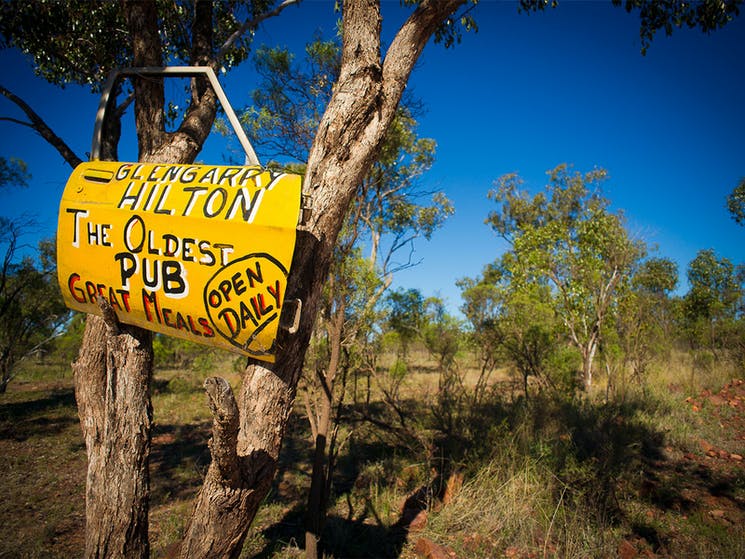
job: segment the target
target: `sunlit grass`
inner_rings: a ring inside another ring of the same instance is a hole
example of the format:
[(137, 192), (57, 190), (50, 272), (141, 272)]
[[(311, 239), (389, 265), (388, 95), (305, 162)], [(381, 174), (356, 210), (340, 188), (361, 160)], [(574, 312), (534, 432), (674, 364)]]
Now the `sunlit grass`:
[[(654, 364), (642, 382), (628, 378), (623, 392), (607, 400), (603, 375), (599, 373), (593, 395), (559, 399), (532, 383), (528, 402), (506, 369), (493, 372), (487, 400), (478, 410), (468, 410), (468, 397), (454, 400), (453, 433), (444, 436), (433, 417), (441, 403), (441, 371), (422, 347), (412, 347), (399, 392), (414, 436), (408, 442), (377, 426), (353, 422), (342, 428), (343, 449), (337, 464), (325, 535), (325, 557), (412, 557), (416, 541), (423, 536), (448, 548), (459, 558), (506, 557), (617, 557), (621, 548), (678, 557), (743, 557), (745, 552), (728, 519), (740, 520), (738, 509), (726, 503), (745, 502), (745, 476), (735, 470), (707, 470), (708, 465), (727, 465), (707, 458), (701, 442), (741, 454), (745, 449), (723, 426), (740, 412), (731, 407), (715, 405), (701, 395), (705, 389), (715, 395), (735, 374), (727, 367), (711, 367), (691, 374), (689, 356), (675, 352), (665, 364)], [(66, 557), (79, 555), (83, 538), (85, 453), (74, 401), (71, 375), (60, 366), (34, 364), (13, 381), (0, 404), (0, 442), (6, 481), (0, 488), (0, 511), (7, 520), (0, 534), (1, 553), (26, 557)], [(241, 379), (230, 354), (199, 370), (156, 369), (153, 382), (154, 425), (151, 464), (150, 542), (153, 557), (169, 557), (176, 553), (209, 460), (210, 414), (202, 384), (207, 375), (224, 376), (237, 393)], [(241, 557), (290, 558), (303, 557), (303, 521), (309, 481), (311, 443), (301, 403), (292, 417), (275, 482), (248, 535)], [(481, 372), (472, 355), (463, 353), (456, 360), (459, 390), (467, 397)], [(418, 494), (427, 512), (425, 526), (409, 532), (404, 508)], [(454, 471), (463, 476), (463, 486), (445, 505), (441, 501), (444, 484)], [(358, 378), (356, 402), (349, 381), (347, 403), (364, 402), (364, 378)], [(371, 382), (370, 402), (383, 411), (381, 385)], [(396, 355), (388, 352), (377, 363), (382, 376), (396, 363)], [(709, 502), (709, 487), (724, 488), (725, 503)]]

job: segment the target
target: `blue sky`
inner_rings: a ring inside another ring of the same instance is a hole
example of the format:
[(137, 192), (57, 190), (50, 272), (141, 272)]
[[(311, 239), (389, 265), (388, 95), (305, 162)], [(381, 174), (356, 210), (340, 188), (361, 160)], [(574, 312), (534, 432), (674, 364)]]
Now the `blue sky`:
[[(602, 2), (562, 2), (557, 9), (531, 14), (518, 14), (514, 3), (482, 0), (474, 12), (480, 31), (464, 35), (462, 43), (449, 51), (438, 45), (429, 44), (408, 85), (428, 110), (420, 120), (419, 135), (437, 140), (436, 164), (423, 181), (423, 189), (446, 191), (457, 212), (429, 242), (417, 242), (415, 257), (421, 264), (396, 276), (396, 286), (420, 288), (425, 295), (440, 294), (455, 308), (460, 302), (456, 279), (476, 275), (505, 248), (503, 244), (483, 222), (492, 206), (485, 196), (498, 176), (518, 171), (534, 193), (545, 186), (545, 171), (565, 161), (581, 172), (599, 165), (610, 172), (604, 191), (616, 208), (625, 211), (630, 231), (678, 263), (683, 282), (687, 265), (699, 249), (711, 248), (736, 263), (745, 262), (745, 228), (736, 225), (725, 209), (725, 197), (745, 174), (745, 15), (710, 35), (687, 29), (676, 30), (672, 37), (657, 35), (646, 56), (641, 56), (637, 16)], [(30, 188), (0, 194), (0, 214), (10, 216), (25, 212), (36, 216), (41, 236), (55, 234), (57, 205), (70, 170), (58, 154), (31, 130), (0, 121), (0, 155), (23, 158), (34, 176)], [(71, 86), (62, 91), (36, 79), (20, 53), (0, 50), (0, 63), (5, 70), (0, 82), (26, 100), (83, 159), (89, 150), (98, 97), (81, 88)], [(336, 30), (332, 2), (308, 0), (267, 23), (257, 35), (257, 43), (278, 44), (299, 50), (319, 30), (328, 37)], [(233, 106), (243, 107), (254, 84), (249, 63), (222, 79)], [(384, 1), (384, 36), (389, 37), (402, 17), (398, 1)], [(221, 162), (220, 143), (199, 157), (206, 162)], [(11, 104), (0, 98), (0, 116), (21, 116)]]

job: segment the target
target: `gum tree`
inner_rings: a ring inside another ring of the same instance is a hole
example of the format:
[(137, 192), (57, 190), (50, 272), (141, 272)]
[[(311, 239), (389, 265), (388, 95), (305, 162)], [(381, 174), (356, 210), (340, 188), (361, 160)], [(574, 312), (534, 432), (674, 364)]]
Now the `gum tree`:
[[(250, 524), (276, 470), (283, 433), (292, 405), (336, 240), (356, 189), (370, 168), (394, 116), (414, 64), (433, 34), (449, 45), (457, 39), (456, 11), (466, 0), (424, 1), (416, 4), (384, 53), (380, 37), (382, 19), (377, 1), (346, 1), (342, 5), (343, 33), (340, 73), (308, 154), (303, 193), (312, 198), (312, 218), (299, 232), (286, 296), (303, 300), (304, 310), (297, 333), (280, 333), (275, 364), (249, 361), (237, 399), (223, 379), (207, 379), (206, 386), (215, 419), (210, 447), (213, 459), (195, 503), (181, 550), (182, 557), (237, 557)], [(163, 66), (166, 62), (229, 67), (247, 56), (247, 31), (292, 2), (284, 1), (271, 13), (267, 2), (226, 4), (198, 1), (192, 4), (125, 1), (121, 4), (77, 2), (66, 3), (44, 2), (30, 6), (19, 3), (3, 3), (2, 33), (6, 42), (36, 55), (38, 72), (52, 82), (98, 83), (115, 66)], [(104, 308), (105, 319), (89, 316), (80, 355), (74, 366), (77, 399), (88, 453), (86, 556), (147, 557), (148, 465), (151, 420), (150, 387), (153, 343), (149, 332), (119, 324)], [(192, 83), (190, 105), (174, 133), (165, 130), (163, 81), (135, 79), (132, 88), (140, 161), (183, 163), (194, 160), (212, 127), (216, 112), (215, 93), (199, 78)], [(105, 156), (114, 159), (118, 128), (115, 123), (108, 128)], [(32, 109), (19, 104), (32, 125), (41, 121)], [(75, 41), (78, 30), (85, 32), (86, 41)], [(71, 154), (60, 141), (59, 153)], [(70, 155), (66, 160), (75, 165), (79, 160)]]
[(29, 233), (32, 223), (0, 217), (0, 247), (3, 251), (0, 267), (0, 394), (5, 393), (8, 384), (15, 375), (16, 367), (21, 361), (47, 346), (57, 335), (61, 326), (70, 317), (60, 297), (55, 278), (54, 243), (50, 240), (39, 242), (39, 262), (29, 256), (20, 257), (23, 235)]
[(690, 288), (683, 300), (684, 322), (689, 341), (693, 349), (702, 349), (707, 351), (716, 359), (721, 359), (722, 355), (739, 341), (736, 333), (738, 323), (741, 319), (743, 295), (744, 292), (742, 278), (738, 277), (737, 267), (728, 258), (718, 257), (712, 249), (700, 250), (688, 266), (687, 275)]
[(545, 365), (560, 343), (550, 287), (546, 281), (521, 281), (519, 274), (515, 277), (512, 272), (516, 263), (513, 252), (508, 252), (496, 262), (486, 267), (481, 277), (464, 279), (459, 282), (464, 302), (463, 311), (471, 325), (473, 334), (479, 343), (485, 343), (487, 348), (491, 346), (492, 362), (505, 358), (512, 363), (522, 379), (525, 396), (529, 397), (528, 383), (530, 375), (549, 385), (553, 383)]
[[(342, 3), (343, 33), (342, 61), (338, 78), (310, 149), (303, 189), (312, 198), (312, 218), (300, 229), (287, 295), (305, 302), (298, 333), (279, 335), (276, 365), (249, 361), (237, 399), (224, 380), (209, 379), (206, 386), (215, 416), (211, 448), (213, 460), (194, 508), (181, 551), (183, 557), (237, 557), (249, 525), (270, 484), (320, 301), (322, 288), (333, 257), (333, 248), (355, 190), (369, 169), (394, 116), (411, 71), (432, 36), (450, 45), (458, 40), (458, 22), (474, 23), (457, 9), (469, 9), (465, 0), (405, 0), (411, 12), (383, 53), (379, 1), (349, 0)], [(241, 2), (125, 0), (119, 3), (97, 0), (41, 0), (31, 3), (13, 0), (0, 4), (0, 46), (14, 46), (33, 56), (36, 73), (52, 83), (100, 84), (111, 69), (124, 66), (205, 65), (228, 70), (246, 58), (253, 30), (258, 24), (294, 2), (245, 1)], [(146, 557), (149, 551), (147, 532), (148, 459), (150, 442), (152, 341), (150, 333), (120, 324), (104, 309), (106, 318), (89, 316), (81, 352), (74, 366), (77, 401), (88, 454), (86, 557)], [(140, 161), (179, 163), (193, 162), (211, 129), (216, 113), (215, 93), (199, 78), (191, 84), (189, 105), (172, 132), (166, 131), (163, 81), (137, 78), (113, 112), (119, 116), (133, 101)], [(690, 13), (689, 3), (662, 4), (645, 0), (630, 0), (624, 5), (642, 13), (642, 31), (693, 22), (706, 30), (721, 26), (731, 18), (740, 2), (705, 1), (706, 10)], [(20, 122), (37, 130), (73, 167), (81, 160), (24, 101), (0, 85), (0, 93), (20, 108), (27, 119)], [(104, 129), (103, 157), (115, 159), (119, 128), (116, 119)], [(542, 9), (551, 3), (547, 0), (521, 0), (524, 9)]]
[[(443, 193), (420, 193), (418, 180), (434, 162), (434, 140), (417, 136), (414, 114), (419, 104), (406, 95), (398, 108), (371, 167), (357, 188), (336, 243), (330, 270), (322, 294), (320, 310), (300, 387), (315, 447), (306, 515), (306, 557), (319, 556), (318, 544), (322, 535), (337, 454), (343, 443), (338, 440), (348, 376), (370, 336), (378, 302), (397, 271), (413, 265), (408, 247), (419, 237), (429, 238), (453, 209)], [(341, 44), (336, 40), (318, 38), (306, 45), (304, 61), (300, 62), (286, 49), (262, 47), (256, 53), (256, 69), (262, 79), (252, 96), (254, 103), (243, 114), (256, 144), (279, 160), (289, 161), (290, 168), (303, 166), (340, 69)]]
[(600, 194), (599, 185), (606, 177), (606, 171), (598, 169), (583, 174), (569, 169), (565, 164), (548, 172), (549, 182), (544, 191), (532, 196), (521, 188), (521, 180), (515, 175), (502, 176), (488, 196), (497, 203), (498, 209), (489, 213), (488, 222), (497, 233), (511, 244), (510, 279), (518, 285), (539, 284), (551, 285), (553, 310), (563, 324), (570, 341), (579, 351), (582, 357), (581, 379), (585, 390), (590, 390), (593, 378), (593, 364), (600, 342), (602, 330), (615, 301), (620, 283), (630, 275), (634, 265), (643, 254), (643, 246), (630, 238), (625, 228), (622, 215), (609, 212), (609, 201)]

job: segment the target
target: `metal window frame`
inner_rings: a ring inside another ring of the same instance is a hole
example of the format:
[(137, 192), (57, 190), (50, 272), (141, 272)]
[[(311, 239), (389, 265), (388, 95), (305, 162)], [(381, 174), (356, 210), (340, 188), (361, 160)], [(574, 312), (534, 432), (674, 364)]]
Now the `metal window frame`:
[(111, 92), (119, 80), (125, 77), (136, 76), (169, 77), (206, 77), (217, 96), (238, 139), (245, 152), (245, 164), (261, 166), (259, 160), (245, 133), (212, 68), (207, 66), (173, 66), (171, 67), (136, 67), (119, 69), (112, 71), (102, 92), (96, 116), (90, 159), (95, 160), (100, 160), (102, 129)]

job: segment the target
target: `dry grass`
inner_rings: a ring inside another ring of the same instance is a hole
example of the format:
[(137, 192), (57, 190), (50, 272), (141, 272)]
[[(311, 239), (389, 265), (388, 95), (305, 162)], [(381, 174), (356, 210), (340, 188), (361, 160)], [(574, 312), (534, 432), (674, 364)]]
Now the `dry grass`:
[[(477, 409), (467, 409), (468, 398), (454, 399), (449, 410), (453, 430), (445, 434), (437, 420), (440, 372), (423, 349), (414, 347), (399, 391), (417, 438), (408, 446), (385, 430), (362, 423), (345, 427), (346, 443), (338, 462), (325, 537), (327, 557), (413, 558), (415, 545), (422, 536), (451, 549), (459, 559), (491, 557), (616, 557), (629, 550), (652, 557), (745, 557), (745, 477), (742, 464), (708, 456), (700, 441), (735, 454), (745, 454), (745, 432), (738, 431), (744, 408), (721, 407), (700, 396), (706, 390), (715, 395), (732, 377), (732, 371), (718, 366), (691, 376), (686, 354), (674, 354), (669, 362), (650, 371), (643, 388), (630, 382), (622, 399), (605, 403), (601, 376), (596, 395), (571, 400), (535, 395), (526, 403), (504, 369), (490, 379), (495, 389)], [(83, 543), (85, 456), (68, 370), (63, 367), (30, 367), (0, 399), (0, 463), (5, 474), (0, 489), (0, 557), (79, 557)], [(151, 548), (153, 558), (172, 556), (184, 531), (192, 503), (210, 459), (207, 445), (211, 420), (201, 385), (206, 376), (219, 373), (237, 389), (240, 379), (228, 355), (206, 372), (156, 370), (153, 387), (154, 421), (151, 467)], [(302, 556), (304, 506), (309, 477), (310, 444), (307, 423), (300, 410), (292, 417), (273, 488), (250, 531), (241, 557), (294, 558)], [(468, 395), (480, 372), (471, 355), (459, 355), (457, 365), (462, 393)], [(453, 471), (463, 475), (463, 487), (443, 504), (443, 486)], [(411, 507), (426, 510), (426, 526), (412, 525)], [(382, 358), (381, 375), (396, 361), (394, 355)], [(386, 418), (374, 382), (372, 400)]]

